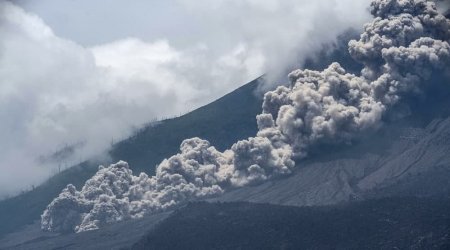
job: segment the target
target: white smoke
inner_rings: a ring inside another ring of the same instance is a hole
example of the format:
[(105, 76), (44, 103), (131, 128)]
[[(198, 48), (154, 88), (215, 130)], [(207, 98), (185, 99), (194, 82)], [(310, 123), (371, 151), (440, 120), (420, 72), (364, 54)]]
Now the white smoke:
[[(368, 20), (370, 15), (365, 11), (367, 0), (322, 0), (313, 2), (306, 0), (275, 0), (269, 5), (267, 1), (171, 0), (158, 2), (141, 0), (134, 1), (112, 0), (105, 1), (73, 0), (43, 1), (0, 0), (0, 138), (0, 199), (7, 195), (13, 195), (40, 183), (58, 170), (58, 166), (71, 166), (104, 153), (112, 144), (132, 134), (134, 129), (154, 119), (178, 115), (206, 104), (266, 72), (284, 70), (289, 63), (300, 63), (311, 54), (322, 49), (323, 44), (333, 43), (337, 35)], [(326, 22), (321, 18), (326, 15)]]
[(139, 217), (152, 212), (164, 210), (194, 199), (219, 195), (231, 188), (255, 184), (279, 176), (290, 174), (295, 166), (294, 160), (304, 158), (313, 147), (323, 144), (348, 143), (363, 133), (375, 129), (381, 125), (383, 117), (396, 105), (402, 102), (402, 97), (413, 95), (425, 90), (427, 82), (432, 73), (447, 70), (450, 65), (450, 22), (437, 12), (434, 2), (422, 0), (375, 0), (370, 7), (375, 19), (367, 25), (359, 41), (351, 41), (348, 47), (354, 59), (365, 64), (360, 76), (348, 73), (336, 62), (323, 71), (297, 70), (289, 74), (290, 86), (282, 86), (265, 94), (262, 114), (257, 116), (259, 131), (255, 137), (235, 143), (229, 150), (220, 153), (206, 141), (196, 138), (185, 140), (180, 147), (181, 153), (163, 161), (158, 167), (156, 176), (150, 177), (142, 173), (138, 176), (133, 176), (126, 163), (120, 162), (107, 168), (103, 168), (78, 192), (70, 185), (49, 205), (42, 216), (42, 228), (50, 231), (73, 230), (77, 232), (99, 228), (106, 223)]

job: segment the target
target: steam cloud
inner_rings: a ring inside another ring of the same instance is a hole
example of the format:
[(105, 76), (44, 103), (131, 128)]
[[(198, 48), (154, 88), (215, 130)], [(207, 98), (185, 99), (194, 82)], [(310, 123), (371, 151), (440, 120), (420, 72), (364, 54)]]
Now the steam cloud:
[(384, 115), (401, 102), (403, 97), (417, 94), (425, 90), (427, 81), (433, 72), (448, 70), (450, 63), (450, 21), (437, 12), (434, 2), (422, 0), (377, 0), (371, 3), (371, 12), (376, 18), (365, 26), (359, 41), (350, 41), (349, 50), (353, 58), (365, 65), (360, 76), (348, 73), (336, 62), (323, 71), (297, 70), (289, 74), (290, 87), (281, 86), (265, 94), (262, 114), (257, 116), (259, 131), (255, 137), (240, 141), (224, 152), (219, 152), (206, 141), (198, 138), (187, 139), (181, 144), (180, 153), (165, 160), (158, 166), (156, 176), (149, 177), (143, 173), (135, 177), (125, 161), (106, 167), (101, 167), (95, 176), (88, 180), (80, 192), (69, 184), (56, 199), (52, 201), (42, 215), (42, 229), (52, 231), (74, 231), (78, 232), (100, 228), (102, 225), (168, 209), (194, 199), (216, 196), (232, 188), (256, 184), (271, 178), (291, 173), (296, 165), (294, 161), (306, 157), (311, 148), (318, 145), (350, 142), (362, 134), (380, 126)]
[[(152, 1), (132, 1), (114, 0), (108, 1), (108, 11), (104, 11), (106, 1), (23, 1), (0, 0), (0, 125), (0, 173), (0, 200), (38, 185), (61, 168), (75, 165), (84, 160), (108, 157), (105, 152), (113, 143), (129, 136), (152, 119), (178, 115), (206, 104), (266, 72), (268, 79), (284, 75), (287, 68), (301, 63), (310, 55), (333, 43), (337, 36), (349, 28), (356, 28), (371, 18), (365, 10), (369, 0), (322, 0), (312, 2), (308, 0), (277, 0), (265, 1), (243, 0), (179, 0), (159, 1), (157, 5)], [(321, 18), (326, 15), (326, 22)]]

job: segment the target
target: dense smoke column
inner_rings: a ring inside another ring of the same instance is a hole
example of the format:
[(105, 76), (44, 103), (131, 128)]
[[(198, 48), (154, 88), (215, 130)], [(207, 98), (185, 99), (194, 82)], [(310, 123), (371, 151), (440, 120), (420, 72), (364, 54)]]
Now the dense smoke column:
[(354, 59), (364, 65), (360, 76), (348, 73), (336, 62), (323, 71), (297, 70), (289, 74), (290, 86), (282, 86), (265, 94), (262, 114), (256, 116), (259, 130), (255, 137), (236, 142), (229, 150), (220, 153), (207, 141), (196, 138), (184, 140), (180, 147), (180, 153), (165, 160), (157, 167), (155, 176), (150, 177), (143, 173), (135, 177), (124, 161), (99, 170), (79, 192), (70, 184), (49, 205), (42, 215), (42, 229), (52, 231), (85, 231), (99, 228), (105, 224), (132, 218), (139, 218), (147, 214), (169, 209), (191, 200), (219, 195), (232, 188), (256, 184), (277, 176), (281, 176), (292, 173), (296, 160), (307, 156), (312, 147), (323, 144), (349, 143), (363, 133), (381, 126), (383, 116), (402, 101), (402, 97), (414, 95), (427, 89), (427, 81), (434, 72), (448, 70), (450, 63), (450, 21), (438, 13), (433, 2), (422, 0), (378, 0), (371, 3), (371, 11), (375, 18), (371, 23), (366, 24), (359, 40), (349, 41), (349, 52)]
[[(265, 94), (265, 102), (271, 102), (284, 103), (278, 110), (275, 129), (281, 134), (285, 142), (292, 147), (294, 157), (298, 159), (306, 156), (310, 147), (320, 143), (339, 143), (351, 141), (359, 132), (376, 126), (384, 110), (383, 104), (375, 100), (371, 95), (371, 89), (369, 83), (362, 78), (348, 73), (337, 63), (333, 63), (328, 68), (321, 72), (308, 70), (297, 70), (289, 74), (291, 85), (288, 94), (276, 95), (279, 89)], [(265, 109), (262, 111), (271, 116), (270, 110)]]
[(437, 70), (444, 70), (449, 64), (449, 52), (450, 24), (448, 19), (438, 13), (433, 2), (420, 0), (382, 0), (371, 3), (371, 11), (375, 18), (371, 23), (366, 24), (358, 42), (354, 40), (349, 42), (349, 52), (354, 59), (364, 65), (361, 76), (350, 75), (335, 62), (323, 71), (297, 70), (289, 74), (291, 87), (279, 87), (274, 91), (266, 93), (263, 108), (263, 113), (276, 118), (275, 127), (292, 147), (294, 157), (298, 159), (306, 156), (309, 147), (322, 143), (340, 143), (350, 141), (364, 131), (380, 126), (383, 115), (404, 96), (418, 93), (425, 88), (426, 80)]
[(359, 41), (350, 41), (349, 46), (349, 51), (354, 59), (366, 65), (361, 75), (371, 82), (374, 97), (390, 107), (397, 102), (402, 95), (419, 91), (425, 87), (420, 84), (425, 83), (433, 70), (441, 70), (448, 65), (449, 57), (450, 21), (436, 11), (435, 2), (419, 0), (395, 1), (386, 1), (376, 1), (371, 4), (371, 12), (376, 17), (373, 22), (365, 25), (365, 30)]

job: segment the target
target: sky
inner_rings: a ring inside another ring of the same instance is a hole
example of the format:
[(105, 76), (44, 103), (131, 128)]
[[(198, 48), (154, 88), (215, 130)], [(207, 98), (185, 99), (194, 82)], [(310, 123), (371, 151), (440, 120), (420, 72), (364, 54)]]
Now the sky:
[(370, 1), (334, 0), (307, 1), (303, 0), (168, 0), (164, 1), (86, 0), (26, 0), (10, 1), (0, 0), (0, 122), (0, 199), (37, 185), (56, 172), (59, 165), (69, 166), (94, 157), (108, 157), (103, 154), (112, 142), (125, 138), (137, 128), (152, 120), (179, 115), (209, 102), (267, 72), (272, 83), (286, 80), (281, 75), (289, 68), (301, 65), (302, 60), (335, 40), (336, 36), (350, 28), (360, 29), (371, 18), (367, 10)]

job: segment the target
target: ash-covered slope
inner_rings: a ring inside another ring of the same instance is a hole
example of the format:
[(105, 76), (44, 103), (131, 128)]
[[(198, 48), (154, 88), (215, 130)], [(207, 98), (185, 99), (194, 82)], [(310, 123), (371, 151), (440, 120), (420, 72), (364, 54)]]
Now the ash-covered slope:
[(334, 204), (353, 200), (391, 196), (425, 196), (450, 197), (450, 92), (448, 79), (433, 79), (433, 81), (443, 81), (440, 88), (430, 90), (421, 100), (411, 104), (415, 114), (385, 125), (382, 129), (359, 140), (352, 145), (342, 145), (335, 147), (324, 147), (316, 149), (309, 159), (299, 162), (298, 167), (291, 176), (267, 182), (257, 186), (252, 186), (234, 190), (214, 200), (227, 201), (246, 201), (300, 206)]
[(399, 199), (381, 199), (354, 203), (343, 206), (301, 208), (297, 207), (246, 203), (226, 203), (220, 204), (198, 203), (191, 204), (177, 212), (148, 233), (146, 237), (132, 247), (135, 249), (448, 249), (450, 245), (450, 214), (446, 211), (450, 210), (450, 200), (442, 200), (407, 198)]
[(334, 204), (359, 199), (389, 196), (450, 196), (450, 117), (448, 113), (450, 105), (448, 101), (442, 106), (447, 110), (430, 118), (427, 113), (419, 115), (393, 123), (367, 138), (351, 146), (324, 149), (327, 153), (320, 154), (320, 157), (314, 156), (309, 160), (302, 162), (298, 169), (289, 177), (271, 181), (261, 185), (237, 189), (227, 193), (217, 199), (221, 201), (246, 201), (301, 206)]
[(106, 249), (110, 250), (117, 249), (128, 249), (143, 237), (159, 223), (170, 215), (170, 213), (162, 213), (148, 216), (140, 220), (127, 221), (106, 226), (100, 230), (85, 232), (77, 234), (59, 234), (43, 232), (37, 224), (29, 225), (19, 232), (8, 235), (0, 240), (0, 249), (22, 249), (37, 250), (60, 249), (68, 250), (83, 249)]
[[(336, 61), (322, 71), (297, 69), (289, 74), (290, 86), (281, 86), (265, 94), (261, 114), (257, 115), (258, 133), (253, 137), (238, 141), (224, 151), (217, 150), (210, 142), (197, 137), (184, 140), (180, 146), (180, 152), (163, 161), (158, 165), (155, 175), (149, 176), (144, 173), (135, 176), (126, 162), (120, 162), (101, 168), (80, 190), (69, 184), (47, 207), (42, 216), (42, 229), (54, 232), (74, 231), (79, 232), (98, 229), (107, 224), (173, 209), (193, 200), (216, 197), (236, 188), (255, 185), (292, 174), (303, 167), (302, 161), (315, 152), (326, 153), (325, 149), (362, 141), (372, 142), (370, 136), (386, 123), (385, 129), (402, 118), (416, 116), (420, 106), (431, 99), (439, 99), (433, 94), (449, 93), (447, 84), (450, 61), (450, 21), (438, 11), (434, 2), (425, 0), (374, 0), (369, 7), (374, 19), (365, 25), (359, 40), (351, 40), (348, 44), (348, 50), (354, 60), (365, 65), (359, 74), (350, 74)], [(370, 169), (379, 172), (376, 177), (368, 176), (369, 169), (361, 168), (367, 181), (356, 179), (358, 188), (366, 192), (374, 190), (387, 179), (394, 179), (408, 171), (411, 175), (421, 171), (410, 171), (421, 159), (415, 159), (411, 162), (386, 156), (395, 165), (384, 171), (377, 163)], [(325, 193), (316, 202), (327, 200), (328, 186), (307, 191)], [(354, 175), (339, 176), (338, 183), (347, 187)], [(429, 160), (424, 169), (429, 170), (432, 164), (431, 160), (441, 158), (442, 154), (427, 155)], [(342, 187), (333, 185), (331, 189), (333, 198), (340, 193)], [(426, 110), (440, 108), (448, 102), (440, 101), (437, 107), (427, 106)], [(324, 180), (319, 178), (317, 184), (327, 183), (334, 178), (330, 177)], [(357, 195), (344, 189), (343, 194)], [(413, 151), (429, 150), (423, 147)], [(385, 159), (372, 159), (371, 163)], [(406, 153), (394, 150), (398, 154)], [(445, 160), (438, 164), (447, 164)], [(443, 154), (448, 153), (444, 147)], [(356, 161), (350, 165), (358, 165)]]
[[(301, 246), (312, 249), (327, 249), (338, 246), (342, 249), (376, 249), (394, 247), (424, 249), (445, 249), (449, 243), (450, 220), (448, 213), (450, 198), (450, 118), (447, 104), (433, 114), (425, 112), (390, 125), (369, 138), (351, 146), (325, 149), (327, 153), (304, 162), (291, 176), (274, 180), (257, 186), (240, 188), (225, 194), (215, 201), (227, 202), (246, 201), (261, 203), (270, 203), (277, 206), (244, 204), (195, 204), (181, 210), (157, 227), (152, 223), (168, 217), (170, 213), (146, 217), (117, 224), (107, 225), (99, 230), (63, 235), (40, 231), (38, 224), (34, 225), (25, 230), (0, 240), (0, 248), (23, 249), (44, 249), (61, 247), (71, 249), (87, 246), (98, 249), (107, 249), (113, 243), (123, 247), (129, 247), (136, 243), (135, 248), (182, 249), (232, 248), (255, 249), (263, 246), (280, 246), (285, 244), (287, 249)], [(312, 206), (308, 208), (282, 207), (278, 205)], [(321, 208), (316, 205), (328, 205)]]
[(285, 206), (265, 204), (255, 204), (242, 202), (232, 203), (192, 203), (171, 213), (156, 214), (140, 219), (112, 224), (98, 230), (62, 235), (39, 231), (36, 227), (31, 227), (19, 234), (12, 235), (0, 241), (0, 248), (5, 249), (39, 250), (50, 249), (253, 249), (401, 249), (448, 249), (450, 245), (450, 213), (450, 198), (439, 199), (403, 197), (401, 198), (387, 198), (356, 202), (338, 206), (306, 207)]
[[(351, 41), (349, 49), (353, 57), (365, 65), (361, 75), (348, 74), (339, 64), (334, 63), (323, 71), (297, 70), (290, 74), (291, 85), (266, 94), (262, 114), (257, 116), (260, 129), (255, 137), (236, 142), (230, 149), (221, 152), (210, 146), (209, 142), (195, 138), (185, 140), (181, 146), (181, 152), (160, 163), (156, 176), (150, 177), (144, 174), (134, 177), (126, 164), (121, 163), (100, 169), (79, 192), (74, 186), (69, 186), (49, 204), (42, 217), (42, 228), (51, 231), (74, 230), (78, 232), (100, 228), (109, 223), (135, 218), (183, 205), (187, 201), (228, 193), (219, 200), (245, 200), (300, 205), (331, 204), (368, 197), (403, 194), (407, 191), (425, 195), (448, 195), (448, 183), (445, 178), (448, 174), (448, 121), (446, 112), (433, 112), (435, 116), (427, 117), (429, 111), (448, 106), (448, 87), (442, 75), (448, 74), (450, 22), (436, 12), (432, 3), (424, 1), (379, 1), (372, 3), (372, 12), (376, 17), (373, 22), (367, 25), (359, 41)], [(441, 91), (431, 91), (432, 87), (444, 86)], [(384, 122), (389, 123), (380, 131), (374, 133)], [(438, 99), (437, 105), (430, 105), (430, 99)], [(279, 177), (291, 173), (287, 180)], [(352, 147), (342, 146), (346, 143), (354, 143)], [(444, 98), (437, 98), (434, 94), (443, 94)], [(425, 106), (425, 112), (421, 113), (421, 106)], [(233, 188), (247, 186), (237, 191)], [(398, 118), (413, 113), (407, 118)], [(264, 182), (261, 186), (251, 186)]]

